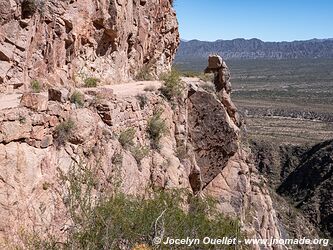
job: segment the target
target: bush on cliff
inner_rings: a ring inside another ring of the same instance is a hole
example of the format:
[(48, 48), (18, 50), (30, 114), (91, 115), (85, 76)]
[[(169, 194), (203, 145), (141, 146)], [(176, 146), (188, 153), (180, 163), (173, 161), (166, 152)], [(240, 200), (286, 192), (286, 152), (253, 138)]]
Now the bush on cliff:
[(22, 16), (24, 18), (28, 18), (30, 17), (36, 12), (37, 8), (37, 4), (35, 0), (24, 0), (21, 2), (21, 6)]
[(84, 87), (90, 88), (94, 87), (98, 87), (97, 86), (100, 81), (100, 79), (93, 77), (89, 77), (85, 79), (84, 82)]
[(134, 145), (134, 141), (136, 131), (135, 130), (133, 127), (131, 127), (122, 131), (119, 136), (118, 140), (122, 146), (126, 149), (128, 149), (132, 146)]
[(181, 96), (184, 89), (184, 87), (180, 77), (180, 73), (177, 71), (173, 69), (170, 73), (166, 74), (165, 74), (160, 77), (163, 82), (163, 86), (160, 89), (161, 93), (167, 100), (171, 101)]
[[(180, 196), (173, 192), (159, 192), (154, 194), (151, 199), (129, 197), (122, 194), (118, 194), (98, 204), (85, 219), (77, 231), (72, 234), (66, 244), (66, 248), (77, 249), (105, 249), (106, 246), (110, 249), (131, 249), (139, 244), (149, 247), (157, 247), (161, 246), (162, 249), (170, 249), (171, 245), (155, 244), (155, 240), (159, 238), (164, 241), (168, 238), (186, 238), (186, 237), (202, 239), (207, 236), (212, 238), (233, 237), (239, 236), (239, 227), (238, 222), (227, 218), (218, 213), (213, 201), (194, 197), (189, 197), (189, 209), (186, 213), (181, 207), (183, 201)], [(212, 249), (211, 245), (200, 245), (200, 249)], [(188, 249), (188, 246), (180, 246), (173, 247), (173, 249)]]
[(78, 91), (74, 91), (70, 98), (70, 102), (75, 104), (78, 107), (83, 107), (84, 103), (84, 95)]
[(37, 80), (33, 80), (31, 83), (31, 88), (33, 93), (40, 93), (42, 88), (42, 87), (39, 81)]
[(73, 120), (69, 119), (61, 123), (55, 128), (54, 135), (57, 146), (61, 146), (65, 144), (68, 139), (71, 135), (75, 126), (75, 124)]
[(148, 134), (151, 140), (151, 144), (153, 148), (159, 148), (159, 142), (163, 135), (165, 135), (167, 131), (167, 126), (165, 122), (166, 121), (161, 118), (161, 111), (155, 111), (153, 116), (148, 120), (147, 131)]
[[(27, 249), (88, 249), (92, 250), (107, 249), (140, 249), (139, 246), (147, 249), (189, 249), (188, 245), (160, 245), (159, 240), (166, 241), (168, 237), (175, 239), (189, 238), (202, 240), (205, 236), (213, 239), (226, 237), (233, 238), (241, 238), (239, 222), (224, 216), (217, 209), (217, 201), (211, 198), (196, 197), (184, 190), (159, 191), (148, 194), (144, 197), (126, 195), (118, 191), (102, 193), (98, 191), (100, 186), (98, 175), (99, 167), (95, 165), (81, 164), (73, 164), (67, 173), (59, 170), (59, 176), (67, 190), (64, 194), (64, 202), (71, 217), (72, 222), (67, 232), (67, 239), (60, 241), (52, 237), (44, 238), (36, 236), (26, 237)], [(215, 245), (206, 245), (200, 244), (195, 246), (198, 249), (215, 249)], [(234, 245), (224, 247), (223, 249), (234, 249)]]

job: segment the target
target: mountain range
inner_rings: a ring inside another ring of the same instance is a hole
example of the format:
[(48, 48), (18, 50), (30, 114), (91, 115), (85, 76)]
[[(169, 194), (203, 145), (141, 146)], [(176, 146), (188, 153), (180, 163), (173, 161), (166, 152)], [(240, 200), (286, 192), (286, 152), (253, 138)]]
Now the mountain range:
[(182, 40), (179, 47), (176, 57), (175, 62), (180, 63), (191, 60), (206, 58), (209, 54), (216, 53), (227, 59), (286, 59), (309, 58), (333, 58), (333, 39), (314, 39), (303, 41), (281, 42), (265, 42), (255, 38), (247, 40), (242, 38), (231, 40), (218, 40), (213, 42), (194, 40), (186, 41)]

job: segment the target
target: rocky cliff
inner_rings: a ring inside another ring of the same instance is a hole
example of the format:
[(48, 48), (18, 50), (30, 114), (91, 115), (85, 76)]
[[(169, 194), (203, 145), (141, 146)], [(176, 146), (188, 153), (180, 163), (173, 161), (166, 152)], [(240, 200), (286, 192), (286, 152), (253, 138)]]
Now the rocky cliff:
[[(73, 195), (80, 195), (89, 189), (89, 194), (86, 198), (93, 201), (120, 191), (128, 196), (147, 196), (157, 190), (186, 190), (194, 196), (212, 196), (217, 199), (219, 211), (228, 216), (239, 219), (242, 231), (250, 238), (265, 239), (273, 238), (278, 239), (289, 236), (276, 213), (266, 182), (256, 169), (249, 150), (241, 143), (240, 132), (242, 122), (237, 110), (231, 99), (230, 71), (220, 56), (211, 56), (206, 71), (215, 73), (215, 91), (209, 92), (204, 89), (205, 83), (197, 79), (187, 78), (177, 82), (181, 93), (170, 101), (158, 88), (162, 82), (142, 82), (85, 88), (81, 88), (81, 82), (88, 78), (97, 78), (105, 84), (126, 81), (141, 72), (157, 75), (169, 69), (178, 45), (178, 28), (171, 1), (164, 0), (154, 1), (95, 1), (91, 0), (49, 1), (36, 0), (0, 1), (1, 28), (0, 33), (0, 75), (2, 96), (0, 102), (0, 248), (5, 249), (12, 247), (25, 248), (26, 238), (32, 235), (51, 237), (61, 243), (75, 226), (71, 214)], [(28, 90), (32, 80), (42, 82), (42, 89), (38, 94)], [(260, 249), (285, 249), (282, 245)], [(73, 181), (78, 185), (75, 194), (71, 188)]]
[(99, 1), (91, 0), (68, 0), (64, 1), (50, 0), (0, 0), (0, 93), (17, 89), (26, 90), (32, 80), (40, 81), (43, 86), (58, 85), (76, 85), (90, 77), (98, 78), (103, 83), (113, 83), (121, 81), (127, 81), (143, 71), (154, 76), (169, 70), (179, 42), (178, 26), (175, 13), (169, 0), (155, 0), (151, 1), (137, 0), (130, 1), (118, 0), (103, 0)]
[[(273, 206), (272, 201), (264, 180), (251, 162), (250, 153), (240, 145), (239, 129), (235, 119), (235, 110), (230, 114), (231, 100), (226, 107), (220, 98), (227, 98), (222, 92), (229, 88), (228, 77), (223, 76), (222, 88), (216, 94), (208, 93), (200, 87), (202, 83), (197, 79), (185, 79), (183, 93), (176, 103), (170, 103), (156, 92), (148, 92), (139, 96), (128, 95), (124, 97), (118, 96), (109, 89), (104, 88), (80, 89), (85, 98), (82, 105), (71, 104), (64, 94), (55, 90), (47, 93), (27, 93), (22, 96), (20, 106), (2, 109), (0, 116), (0, 151), (1, 195), (0, 199), (1, 243), (4, 248), (10, 245), (24, 246), (24, 235), (35, 233), (42, 235), (51, 235), (60, 241), (66, 236), (72, 226), (69, 210), (70, 199), (68, 174), (75, 168), (86, 176), (87, 172), (98, 179), (93, 188), (94, 197), (111, 194), (116, 188), (129, 195), (143, 195), (158, 189), (186, 189), (193, 193), (217, 198), (220, 211), (229, 216), (240, 219), (242, 231), (252, 238), (282, 238), (283, 228), (280, 224)], [(162, 119), (166, 124), (166, 131), (160, 139), (158, 147), (153, 143), (149, 128), (152, 119)], [(127, 148), (123, 134), (133, 130), (133, 145)], [(87, 180), (83, 178), (81, 185), (85, 186)], [(222, 66), (220, 73), (227, 72)]]

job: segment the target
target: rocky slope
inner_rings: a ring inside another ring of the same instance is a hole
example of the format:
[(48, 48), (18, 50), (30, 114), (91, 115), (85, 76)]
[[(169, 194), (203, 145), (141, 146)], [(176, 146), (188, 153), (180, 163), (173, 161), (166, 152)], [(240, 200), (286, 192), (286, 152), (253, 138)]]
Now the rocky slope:
[(0, 0), (0, 93), (17, 89), (26, 90), (32, 80), (40, 81), (44, 86), (55, 85), (70, 85), (79, 84), (87, 78), (94, 77), (105, 83), (113, 83), (130, 79), (142, 71), (148, 72), (155, 76), (170, 69), (173, 58), (179, 42), (178, 26), (176, 16), (169, 0), (160, 0), (148, 1), (140, 0), (128, 1), (120, 0), (114, 1), (104, 0), (100, 1), (90, 0), (79, 1), (33, 0)]
[[(279, 202), (274, 203), (278, 206), (284, 204), (277, 209), (289, 210), (289, 212), (281, 212), (281, 216), (287, 216), (285, 224), (292, 224), (296, 217), (305, 217), (301, 220), (308, 225), (307, 228), (313, 231), (319, 231), (328, 237), (332, 237), (332, 221), (331, 217), (333, 213), (332, 196), (332, 141), (326, 141), (313, 146), (306, 145), (302, 146), (284, 145), (277, 146), (266, 142), (253, 142), (251, 146), (255, 159), (258, 170), (266, 176), (270, 181), (270, 185), (281, 197), (274, 195)], [(297, 234), (298, 229), (295, 225), (292, 230)], [(282, 197), (286, 198), (290, 203), (283, 201)]]
[(221, 55), (226, 59), (285, 59), (308, 58), (333, 58), (333, 39), (321, 40), (315, 39), (304, 41), (282, 42), (264, 42), (258, 39), (252, 39), (248, 40), (244, 39), (235, 39), (233, 40), (219, 40), (212, 42), (195, 40), (187, 41), (181, 41), (179, 49), (176, 56), (176, 63), (180, 64), (183, 62), (200, 60), (206, 58), (211, 53), (217, 53)]
[(310, 220), (324, 232), (324, 233), (333, 237), (333, 186), (333, 141), (327, 141), (316, 145), (304, 153), (300, 158), (299, 162), (296, 166), (294, 171), (282, 182), (278, 189), (278, 193), (291, 198), (294, 202), (296, 207), (302, 210)]
[[(255, 167), (251, 162), (248, 152), (240, 147), (239, 129), (227, 112), (230, 107), (225, 106), (217, 97), (204, 91), (197, 80), (187, 79), (185, 92), (177, 105), (168, 102), (156, 93), (147, 93), (144, 103), (136, 97), (117, 97), (103, 88), (85, 90), (85, 100), (83, 108), (69, 103), (65, 95), (54, 95), (53, 91), (38, 94), (28, 93), (21, 96), (21, 106), (1, 110), (0, 144), (1, 202), (0, 216), (1, 222), (1, 243), (3, 247), (11, 244), (22, 245), (22, 235), (32, 233), (52, 235), (61, 240), (66, 234), (71, 226), (71, 220), (68, 209), (68, 182), (63, 177), (70, 172), (73, 166), (78, 166), (85, 171), (89, 171), (100, 180), (94, 190), (96, 196), (107, 194), (114, 191), (114, 177), (120, 181), (120, 188), (124, 193), (133, 195), (144, 194), (158, 188), (166, 189), (183, 188), (202, 194), (218, 198), (221, 212), (240, 219), (243, 231), (255, 238), (281, 238), (281, 229), (268, 191)], [(168, 132), (161, 138), (159, 150), (152, 146), (150, 138), (146, 131), (149, 118), (154, 117), (154, 110), (163, 110), (161, 118), (166, 122)], [(136, 148), (148, 147), (148, 154), (138, 159), (135, 151), (130, 150), (120, 143), (119, 135), (128, 128), (133, 128), (135, 132), (134, 141)], [(181, 158), (178, 150), (185, 147), (186, 153)]]

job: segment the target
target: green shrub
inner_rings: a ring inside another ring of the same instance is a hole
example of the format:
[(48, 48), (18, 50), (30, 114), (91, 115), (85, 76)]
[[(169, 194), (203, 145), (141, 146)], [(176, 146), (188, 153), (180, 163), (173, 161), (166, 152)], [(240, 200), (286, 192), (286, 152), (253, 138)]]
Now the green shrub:
[[(68, 231), (67, 238), (61, 243), (53, 237), (43, 238), (37, 236), (31, 237), (26, 242), (25, 249), (88, 249), (92, 250), (107, 249), (133, 249), (140, 245), (146, 247), (142, 249), (170, 249), (170, 245), (156, 244), (154, 239), (159, 238), (163, 241), (168, 237), (173, 238), (197, 238), (201, 240), (205, 237), (218, 238), (228, 237), (242, 239), (238, 221), (224, 216), (217, 210), (217, 201), (209, 197), (203, 198), (194, 196), (183, 190), (159, 191), (144, 197), (126, 195), (120, 192), (116, 192), (107, 196), (98, 193), (99, 181), (96, 174), (100, 166), (81, 164), (80, 161), (71, 166), (66, 174), (58, 168), (59, 178), (66, 189), (63, 198), (64, 202), (73, 223)], [(195, 249), (215, 249), (215, 245), (195, 245)], [(173, 245), (172, 249), (190, 249), (185, 245)], [(234, 245), (224, 247), (223, 249), (234, 249)]]
[(21, 5), (22, 17), (23, 18), (28, 18), (32, 16), (36, 11), (37, 9), (37, 5), (36, 0), (23, 0)]
[(56, 127), (54, 132), (55, 134), (55, 136), (54, 136), (56, 140), (55, 140), (58, 146), (60, 146), (64, 145), (72, 133), (74, 128), (75, 128), (75, 124), (73, 120), (69, 119), (68, 120), (61, 123)]
[(139, 105), (141, 109), (145, 109), (144, 108), (148, 102), (148, 99), (146, 95), (144, 94), (140, 94), (136, 95), (137, 100), (139, 101)]
[(84, 87), (90, 88), (94, 87), (98, 87), (97, 86), (100, 81), (100, 79), (93, 77), (89, 77), (85, 79), (84, 82)]
[(184, 87), (180, 77), (180, 73), (178, 71), (174, 70), (173, 70), (169, 73), (161, 76), (161, 80), (163, 81), (163, 85), (160, 89), (162, 95), (166, 97), (169, 101), (174, 99), (180, 97), (184, 89)]
[(84, 105), (84, 95), (78, 91), (74, 91), (70, 98), (70, 102), (75, 104), (76, 106), (81, 107)]
[[(66, 249), (131, 249), (139, 244), (145, 245), (147, 247), (157, 247), (163, 249), (170, 249), (170, 245), (154, 245), (153, 240), (157, 236), (164, 240), (168, 237), (175, 238), (186, 238), (186, 237), (202, 239), (207, 236), (214, 238), (231, 237), (229, 238), (239, 237), (239, 226), (237, 221), (229, 219), (218, 213), (213, 201), (190, 197), (188, 201), (190, 206), (189, 212), (185, 212), (181, 207), (183, 201), (180, 196), (173, 192), (168, 193), (164, 192), (157, 192), (151, 199), (135, 198), (126, 196), (122, 194), (118, 194), (110, 198), (99, 203), (80, 224), (80, 227), (70, 235), (66, 245)], [(206, 245), (200, 244), (198, 249), (212, 249), (212, 245)], [(188, 246), (174, 245), (172, 249), (188, 249)], [(233, 249), (235, 246), (227, 246), (223, 249)]]
[(147, 147), (141, 146), (136, 146), (131, 148), (131, 152), (133, 156), (137, 162), (139, 165), (141, 161), (141, 160), (145, 158), (149, 153), (149, 149)]
[(180, 71), (180, 75), (186, 77), (194, 77), (198, 78), (203, 81), (206, 82), (214, 82), (214, 74), (212, 73), (205, 73), (193, 71)]
[(31, 88), (34, 93), (38, 93), (41, 92), (42, 87), (41, 86), (40, 82), (37, 80), (33, 80), (31, 83)]
[(19, 249), (38, 250), (45, 250), (43, 249), (52, 250), (56, 250), (63, 249), (65, 248), (61, 248), (59, 243), (54, 237), (50, 236), (46, 238), (40, 236), (35, 233), (32, 233), (25, 231), (22, 230), (22, 232), (20, 232), (20, 239), (21, 239), (24, 246), (24, 248), (22, 248), (16, 247), (11, 249)]
[(151, 140), (153, 148), (158, 148), (159, 146), (159, 142), (163, 135), (165, 135), (167, 131), (167, 126), (165, 120), (164, 121), (161, 117), (161, 111), (157, 111), (159, 112), (155, 112), (153, 116), (148, 120), (147, 131), (148, 134)]
[(134, 144), (135, 133), (136, 133), (135, 129), (131, 127), (132, 128), (128, 128), (120, 133), (118, 140), (123, 147), (127, 149), (131, 146), (135, 145)]

